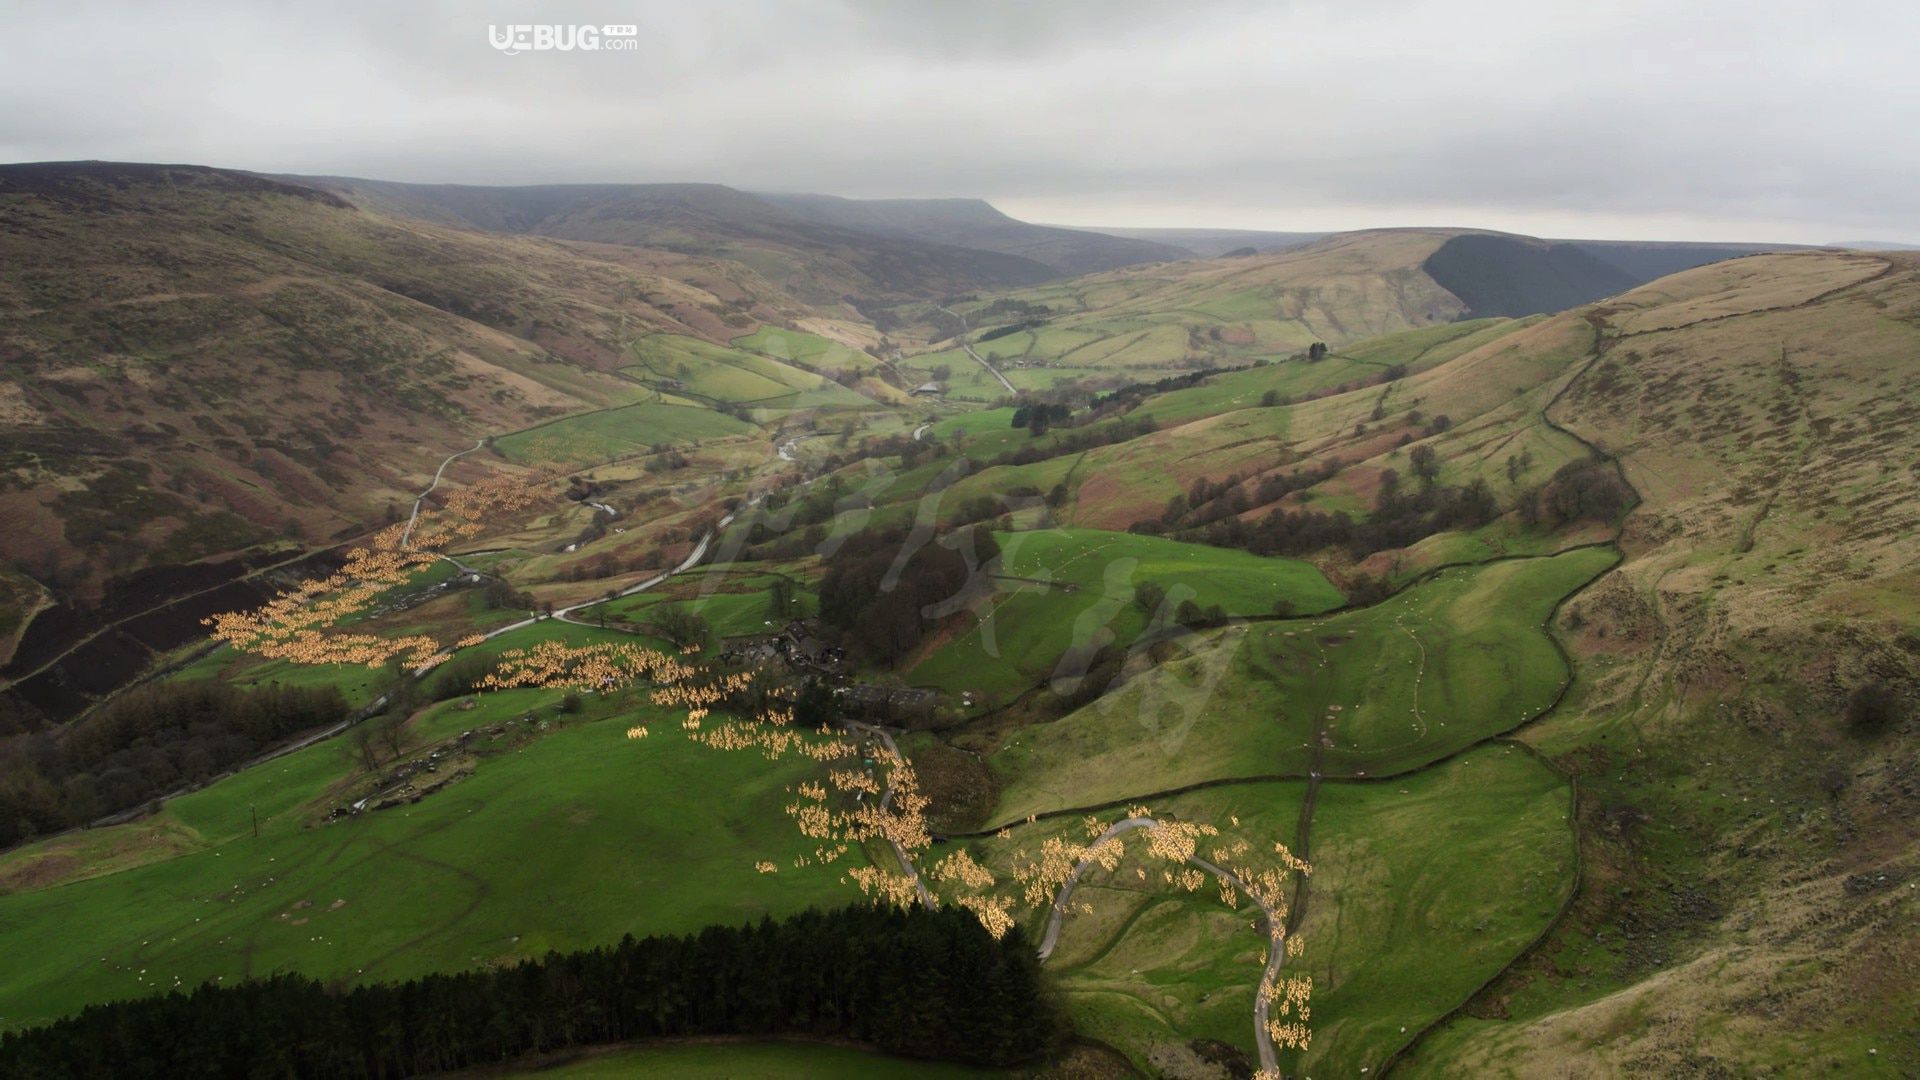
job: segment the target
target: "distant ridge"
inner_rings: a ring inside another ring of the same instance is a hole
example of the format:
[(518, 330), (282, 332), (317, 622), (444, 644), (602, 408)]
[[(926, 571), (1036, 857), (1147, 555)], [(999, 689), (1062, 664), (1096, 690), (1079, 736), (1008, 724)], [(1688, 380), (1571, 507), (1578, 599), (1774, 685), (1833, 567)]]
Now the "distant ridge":
[(1042, 262), (1014, 254), (844, 226), (810, 219), (755, 194), (713, 183), (621, 184), (564, 184), (497, 187), (447, 184), (414, 184), (346, 177), (285, 175), (275, 179), (320, 189), (379, 213), (486, 231), (662, 249), (678, 253), (737, 259), (750, 253), (757, 266), (810, 303), (832, 303), (849, 296), (888, 299), (931, 296), (972, 289), (1028, 285), (1060, 276), (1062, 272)]
[(1786, 249), (1787, 245), (1571, 240), (1549, 240), (1503, 233), (1468, 231), (1454, 237), (1439, 247), (1422, 266), (1429, 276), (1463, 301), (1473, 316), (1520, 316), (1555, 312), (1609, 296), (1674, 273), (1726, 259)]
[(1515, 317), (1558, 311), (1631, 288), (1640, 282), (1635, 276), (1586, 252), (1577, 245), (1502, 234), (1470, 233), (1449, 238), (1424, 261), (1423, 268), (1436, 283), (1459, 298), (1474, 317), (1497, 316)]
[(1627, 273), (1638, 284), (1709, 263), (1761, 253), (1805, 249), (1804, 245), (1746, 243), (1583, 240), (1548, 241), (1573, 247)]
[(1262, 254), (1303, 246), (1334, 234), (1330, 232), (1287, 232), (1235, 229), (1199, 228), (1148, 228), (1059, 226), (1072, 230), (1152, 242), (1182, 249), (1194, 256), (1205, 258), (1221, 257), (1248, 247)]
[(87, 160), (79, 161), (0, 164), (0, 193), (37, 196), (64, 203), (103, 207), (111, 202), (106, 193), (146, 187), (194, 189), (206, 192), (290, 195), (348, 209), (348, 203), (331, 193), (261, 175), (200, 165), (144, 163)]
[(997, 252), (1035, 260), (1069, 277), (1141, 263), (1190, 257), (1199, 253), (1185, 246), (1103, 232), (1033, 224), (1011, 218), (984, 200), (967, 198), (927, 199), (853, 199), (817, 194), (765, 194), (760, 197), (799, 216), (821, 224)]

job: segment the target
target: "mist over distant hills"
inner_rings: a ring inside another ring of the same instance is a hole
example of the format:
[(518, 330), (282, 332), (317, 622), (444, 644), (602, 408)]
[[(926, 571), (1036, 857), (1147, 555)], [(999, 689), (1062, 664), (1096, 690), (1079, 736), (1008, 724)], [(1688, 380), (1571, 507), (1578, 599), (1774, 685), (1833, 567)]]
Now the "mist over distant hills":
[[(712, 183), (497, 186), (414, 184), (344, 177), (285, 175), (277, 179), (322, 190), (377, 212), (484, 231), (531, 234), (726, 257), (752, 250), (785, 287), (820, 302), (846, 295), (895, 299), (986, 287), (1014, 287), (1145, 263), (1280, 252), (1304, 246), (1333, 234), (1260, 230), (1051, 226), (1018, 221), (980, 198), (858, 199), (823, 194), (750, 192)], [(1555, 311), (1694, 266), (1795, 245), (1538, 239), (1461, 228), (1447, 231), (1487, 238), (1455, 246), (1439, 257), (1440, 272), (1475, 295), (1461, 297), (1475, 314), (1515, 315)]]

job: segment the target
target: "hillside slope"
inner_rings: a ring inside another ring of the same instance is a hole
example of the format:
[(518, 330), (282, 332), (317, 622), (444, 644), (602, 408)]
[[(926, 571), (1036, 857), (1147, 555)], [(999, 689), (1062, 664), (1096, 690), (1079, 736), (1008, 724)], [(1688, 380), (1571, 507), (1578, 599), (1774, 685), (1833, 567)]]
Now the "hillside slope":
[[(2, 559), (51, 589), (63, 606), (37, 620), (21, 641), (12, 675), (58, 654), (61, 644), (107, 620), (356, 534), (404, 512), (448, 456), (481, 440), (583, 412), (620, 419), (621, 437), (567, 440), (564, 428), (543, 428), (547, 464), (575, 463), (659, 444), (746, 437), (771, 456), (762, 431), (730, 414), (737, 400), (793, 393), (823, 407), (863, 407), (868, 399), (772, 358), (738, 357), (759, 369), (747, 390), (695, 399), (667, 395), (632, 373), (635, 343), (653, 333), (721, 344), (766, 322), (804, 320), (812, 313), (742, 265), (660, 251), (493, 235), (384, 218), (312, 189), (206, 168), (89, 163), (0, 167), (0, 402)], [(449, 480), (477, 467), (486, 456), (452, 464)]]
[[(1000, 554), (959, 609), (899, 619), (923, 637), (908, 657), (849, 659), (855, 681), (938, 687), (933, 727), (900, 737), (941, 817), (939, 847), (1005, 868), (1036, 838), (1101, 834), (1101, 812), (1224, 823), (1219, 845), (1291, 843), (1315, 868), (1293, 887), (1286, 973), (1314, 978), (1313, 1041), (1287, 1058), (1298, 1075), (1555, 1076), (1917, 1073), (1920, 873), (1920, 576), (1920, 258), (1814, 251), (1720, 261), (1554, 315), (1477, 319), (1424, 269), (1458, 231), (1394, 230), (1337, 236), (1294, 252), (1117, 271), (939, 308), (1028, 387), (1234, 366), (1017, 427), (1010, 407), (841, 437), (818, 486), (741, 468), (630, 515), (684, 523), (667, 565), (694, 548), (692, 518), (724, 497), (762, 494), (711, 547), (711, 565), (608, 613), (627, 619), (677, 599), (704, 605), (716, 633), (763, 633), (775, 587), (824, 614), (833, 551), (887, 565), (839, 528), (988, 525)], [(108, 555), (139, 559), (116, 514), (168, 545), (182, 529), (145, 498), (203, 498), (201, 474), (285, 484), (253, 464), (276, 448), (238, 419), (256, 414), (305, 433), (356, 424), (353, 445), (300, 459), (387, 469), (387, 492), (447, 449), (408, 446), (617, 388), (743, 405), (807, 385), (779, 360), (853, 354), (844, 343), (743, 327), (806, 313), (739, 267), (670, 255), (397, 223), (318, 194), (222, 173), (106, 171), (57, 180), (28, 172), (0, 197), (25, 272), (7, 296), (10, 413), (24, 438), (7, 513), (109, 537)], [(845, 896), (778, 818), (809, 766), (768, 772), (754, 753), (702, 759), (669, 709), (597, 693), (567, 722), (558, 687), (431, 704), (412, 719), (418, 750), (492, 722), (526, 729), (459, 787), (405, 811), (303, 828), (376, 780), (337, 742), (249, 771), (136, 824), (23, 849), (9, 860), (22, 1015), (45, 1017), (127, 990), (134, 973), (235, 977), (267, 962), (345, 979), (499, 961), (640, 926), (677, 929)], [(1139, 864), (1092, 870), (1051, 969), (1074, 1022), (1144, 1066), (1208, 1040), (1247, 1053), (1265, 936), (1245, 896), (1158, 889)], [(488, 538), (512, 582), (565, 602), (594, 600), (634, 567), (553, 547), (554, 523)], [(630, 642), (645, 628), (536, 619), (480, 609), (515, 637)], [(476, 628), (466, 596), (369, 622), (385, 632), (433, 615), (458, 634)], [(273, 883), (203, 926), (199, 900), (238, 874)], [(79, 904), (96, 914), (81, 945), (32, 933), (37, 919)], [(60, 449), (95, 412), (129, 425), (89, 453)], [(325, 323), (289, 338), (285, 304), (341, 296)], [(1592, 265), (1528, 240), (1522, 255), (1589, 276)], [(590, 853), (612, 835), (641, 838), (610, 864)], [(905, 362), (978, 366), (954, 348)], [(148, 247), (115, 247), (133, 221)], [(1052, 920), (1042, 894), (1025, 925)]]
[(1461, 299), (1471, 313), (1480, 316), (1518, 316), (1559, 311), (1618, 292), (1644, 281), (1572, 245), (1495, 234), (1469, 233), (1450, 238), (1427, 259), (1422, 268), (1440, 285)]
[[(1577, 785), (1582, 869), (1578, 890), (1545, 941), (1415, 1045), (1394, 1076), (1776, 1075), (1811, 1060), (1827, 1070), (1920, 1069), (1911, 1023), (1920, 999), (1920, 958), (1912, 932), (1920, 870), (1920, 580), (1914, 569), (1920, 521), (1920, 258), (1809, 251), (1746, 257), (1697, 268), (1549, 318), (1500, 322), (1438, 342), (1435, 327), (1342, 349), (1318, 365), (1287, 360), (1146, 399), (1140, 411), (1163, 419), (1160, 431), (1069, 458), (1071, 471), (986, 470), (960, 491), (1063, 478), (1062, 521), (1108, 528), (1212, 520), (1191, 534), (1243, 545), (1272, 510), (1370, 515), (1388, 475), (1417, 473), (1416, 452), (1430, 448), (1440, 484), (1483, 484), (1505, 516), (1469, 533), (1441, 533), (1359, 559), (1337, 548), (1321, 555), (1332, 570), (1414, 581), (1442, 564), (1523, 557), (1544, 544), (1605, 540), (1597, 524), (1570, 525), (1552, 539), (1524, 515), (1594, 455), (1618, 461), (1638, 500), (1619, 528), (1622, 562), (1559, 608), (1553, 626), (1576, 664), (1573, 688), (1558, 708), (1517, 732)], [(1278, 491), (1215, 511), (1188, 492), (1233, 492)], [(1408, 372), (1397, 380), (1343, 362), (1347, 356), (1394, 360)], [(1267, 389), (1309, 398), (1265, 407)]]
[(829, 307), (850, 296), (867, 300), (937, 295), (977, 288), (1018, 286), (1060, 276), (1054, 267), (1021, 255), (925, 239), (899, 230), (879, 231), (801, 215), (767, 198), (715, 184), (583, 184), (512, 187), (412, 184), (354, 178), (289, 176), (283, 179), (329, 192), (360, 206), (398, 216), (481, 230), (653, 248), (742, 262), (803, 301)]
[[(1336, 666), (1366, 659), (1330, 619), (1301, 624), (1306, 680), (1293, 690), (1237, 652), (1261, 625), (1224, 632), (1173, 665), (1135, 662), (1121, 692), (1058, 720), (1030, 700), (953, 738), (1004, 771), (1002, 820), (1205, 784), (1293, 775), (1310, 747), (1314, 695), (1340, 687), (1322, 774), (1347, 757), (1370, 711), (1395, 713), (1390, 680), (1412, 674), (1415, 730), (1457, 739), (1465, 723), (1484, 723), (1537, 754), (1569, 785), (1581, 868), (1482, 985), (1410, 1024), (1411, 1007), (1370, 1046), (1337, 1050), (1377, 1073), (1419, 1076), (1786, 1075), (1811, 1066), (1843, 1075), (1920, 1071), (1920, 955), (1911, 928), (1920, 913), (1920, 551), (1920, 257), (1805, 250), (1714, 262), (1551, 317), (1450, 323), (1339, 346), (1322, 360), (1284, 359), (1146, 396), (1125, 417), (1038, 435), (989, 424), (947, 435), (978, 466), (949, 488), (946, 506), (991, 506), (1022, 491), (1045, 494), (1037, 528), (1129, 530), (1313, 561), (1350, 595), (1385, 581), (1406, 591), (1363, 612), (1382, 620), (1381, 659), (1363, 679)], [(1462, 566), (1519, 569), (1582, 554), (1600, 560), (1591, 580), (1476, 606), (1482, 616), (1542, 600), (1573, 680), (1541, 713), (1503, 698), (1541, 670), (1510, 647), (1464, 652), (1518, 668), (1449, 685), (1422, 678), (1470, 640), (1412, 615), (1409, 606), (1463, 581)], [(1347, 912), (1395, 906), (1429, 884), (1418, 876), (1342, 884), (1338, 869), (1314, 886), (1323, 921), (1302, 931), (1347, 935)], [(1387, 491), (1482, 497), (1484, 509), (1441, 508), (1442, 517), (1384, 522)], [(1106, 975), (1098, 990), (1160, 1001), (1186, 959)], [(1315, 840), (1317, 868), (1377, 859), (1378, 848)], [(1421, 935), (1443, 933), (1458, 911), (1420, 909)], [(1450, 699), (1463, 711), (1449, 727), (1420, 728)], [(1421, 828), (1465, 844), (1452, 813)], [(1400, 753), (1406, 727), (1381, 731)]]
[[(1250, 257), (1192, 260), (1117, 270), (969, 301), (933, 318), (965, 319), (977, 353), (1025, 391), (1073, 383), (1093, 387), (1112, 386), (1200, 368), (1249, 364), (1256, 359), (1306, 350), (1314, 342), (1337, 344), (1463, 317), (1466, 307), (1420, 267), (1452, 234), (1425, 230), (1387, 230), (1342, 234), (1300, 248)], [(945, 383), (951, 377), (957, 395), (990, 399), (1002, 392), (961, 348), (946, 348), (907, 358), (907, 364)]]
[[(1749, 255), (1794, 250), (1806, 250), (1803, 245), (1776, 244), (1665, 242), (1586, 240), (1554, 240), (1549, 243), (1575, 248), (1627, 274), (1638, 284), (1708, 264)], [(1829, 245), (1840, 248), (1848, 245)]]
[[(386, 502), (430, 475), (440, 459), (485, 434), (514, 430), (553, 416), (639, 401), (651, 392), (618, 374), (627, 341), (653, 329), (723, 340), (794, 307), (742, 268), (655, 252), (573, 248), (546, 240), (497, 238), (382, 219), (319, 193), (217, 170), (139, 166), (0, 169), (5, 231), (4, 373), (10, 466), (8, 557), (25, 561), (68, 548), (90, 563), (126, 565), (206, 555), (279, 533), (318, 538), (377, 519)], [(118, 509), (79, 498), (81, 488), (110, 503), (108, 476), (139, 474), (125, 497), (176, 506), (180, 521), (158, 505)], [(256, 532), (250, 538), (206, 530), (202, 515), (225, 512)]]
[[(1582, 685), (1572, 702), (1526, 736), (1580, 777), (1588, 870), (1571, 914), (1544, 946), (1420, 1049), (1411, 1074), (1603, 1075), (1579, 1063), (1599, 1054), (1620, 1074), (1726, 1073), (1748, 1075), (1811, 1067), (1852, 1074), (1920, 1070), (1912, 1023), (1920, 1000), (1920, 947), (1911, 930), (1920, 912), (1920, 789), (1913, 708), (1920, 689), (1920, 584), (1913, 570), (1920, 515), (1920, 386), (1920, 259), (1814, 252), (1748, 258), (1685, 272), (1577, 314), (1601, 330), (1598, 352), (1568, 383), (1552, 414), (1570, 430), (1618, 455), (1642, 500), (1625, 525), (1625, 563), (1570, 606), (1561, 624), (1581, 660)], [(1893, 705), (1873, 714), (1850, 702), (1866, 687), (1881, 686)]]

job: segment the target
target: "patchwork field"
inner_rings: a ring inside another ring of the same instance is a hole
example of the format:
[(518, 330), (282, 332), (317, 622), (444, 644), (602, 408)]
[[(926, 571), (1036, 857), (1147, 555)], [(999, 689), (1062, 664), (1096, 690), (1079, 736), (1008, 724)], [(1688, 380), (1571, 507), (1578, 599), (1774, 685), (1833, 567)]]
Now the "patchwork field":
[(1199, 385), (1153, 396), (1141, 410), (1165, 426), (1261, 405), (1269, 392), (1282, 401), (1297, 400), (1346, 385), (1372, 383), (1396, 367), (1410, 374), (1428, 370), (1527, 325), (1522, 320), (1484, 319), (1451, 323), (1369, 339), (1332, 351), (1319, 362), (1298, 358), (1273, 361), (1247, 370), (1220, 374)]
[(867, 406), (873, 403), (817, 374), (795, 368), (761, 354), (720, 346), (690, 336), (663, 334), (640, 339), (630, 350), (638, 363), (622, 369), (668, 395), (683, 394), (727, 404), (751, 404), (764, 407), (778, 407), (802, 401), (820, 405), (832, 403), (853, 407)]
[(826, 337), (801, 330), (769, 325), (762, 326), (749, 335), (734, 338), (731, 342), (735, 347), (784, 361), (796, 361), (815, 369), (870, 368), (877, 362), (864, 351)]
[[(1288, 1076), (1920, 1075), (1914, 704), (1920, 700), (1920, 265), (1909, 256), (1803, 251), (1714, 263), (1556, 315), (1475, 320), (1422, 269), (1449, 230), (1376, 230), (1267, 255), (1142, 265), (997, 293), (969, 286), (887, 298), (818, 278), (787, 251), (688, 262), (666, 251), (570, 256), (563, 242), (391, 226), (373, 213), (272, 189), (240, 198), (182, 172), (161, 185), (91, 185), (100, 207), (24, 239), (21, 315), (0, 322), (26, 349), (9, 408), (36, 444), (14, 455), (13, 556), (68, 543), (48, 565), (0, 572), (0, 663), (55, 581), (97, 588), (114, 569), (275, 543), (294, 550), (401, 513), (447, 451), (523, 423), (447, 471), (449, 488), (505, 466), (563, 466), (573, 489), (471, 538), (472, 559), (514, 588), (450, 587), (417, 604), (390, 595), (354, 628), (452, 639), (526, 619), (526, 605), (595, 603), (462, 651), (460, 665), (545, 642), (641, 641), (669, 603), (707, 620), (706, 648), (818, 612), (823, 539), (862, 525), (995, 523), (1002, 556), (971, 612), (885, 611), (920, 646), (902, 660), (851, 633), (852, 682), (945, 690), (944, 704), (898, 737), (930, 796), (931, 859), (961, 847), (1003, 876), (1050, 838), (1084, 840), (1143, 801), (1157, 817), (1219, 826), (1222, 863), (1288, 843), (1310, 858), (1286, 973), (1314, 979), (1312, 1047), (1283, 1058)], [(647, 695), (454, 691), (414, 711), (384, 756), (373, 724), (221, 779), (131, 823), (44, 837), (0, 853), (0, 1031), (40, 1023), (101, 1001), (294, 970), (342, 987), (845, 903), (860, 896), (783, 812), (823, 765), (697, 747)], [(1252, 1007), (1267, 943), (1245, 898), (1170, 890), (1146, 862), (1089, 872), (1046, 970), (1076, 1028), (1154, 1075), (1205, 1075), (1198, 1039), (1253, 1053)], [(823, 1044), (687, 1043), (588, 1052), (527, 1070), (562, 1076), (979, 1076)], [(181, 680), (334, 688), (364, 706), (405, 678), (397, 670), (291, 664), (167, 645)], [(103, 255), (117, 218), (141, 218), (157, 251), (198, 218), (215, 244), (104, 280), (98, 327), (53, 316), (95, 287), (67, 250)], [(959, 319), (973, 348), (1022, 391), (1059, 390), (1074, 419), (1037, 435), (1012, 425), (1007, 389), (955, 343)], [(432, 747), (444, 789), (327, 823)], [(57, 742), (23, 722), (1, 732), (23, 808)], [(729, 508), (740, 517), (693, 569), (637, 596), (603, 599), (682, 561)], [(1181, 388), (1090, 405), (1083, 393), (1206, 370)], [(1086, 705), (1076, 678), (1101, 649), (1112, 688)], [(752, 529), (777, 519), (796, 504), (804, 545)], [(1147, 634), (1184, 603), (1195, 633)], [(121, 771), (158, 760), (138, 735)], [(1047, 906), (1019, 915), (1037, 939)], [(944, 399), (908, 396), (934, 378)]]
[(678, 576), (665, 586), (628, 597), (599, 604), (574, 613), (574, 618), (592, 623), (604, 615), (609, 620), (645, 625), (649, 611), (663, 603), (677, 604), (707, 621), (713, 641), (727, 637), (768, 633), (785, 621), (775, 619), (770, 604), (770, 590), (776, 580), (786, 580), (792, 588), (793, 606), (785, 618), (800, 618), (817, 611), (818, 602), (808, 581), (775, 574), (718, 569), (706, 571), (696, 570)]
[(696, 406), (644, 403), (578, 415), (497, 438), (492, 446), (510, 461), (521, 464), (573, 466), (594, 465), (644, 453), (657, 444), (683, 445), (702, 441), (760, 434), (755, 426), (711, 409)]
[[(1305, 949), (1283, 970), (1314, 979), (1314, 1038), (1309, 1052), (1284, 1056), (1289, 1071), (1301, 1075), (1358, 1075), (1373, 1071), (1423, 1027), (1457, 1005), (1549, 925), (1572, 888), (1575, 873), (1570, 791), (1567, 782), (1518, 745), (1496, 741), (1434, 768), (1386, 782), (1331, 782), (1320, 785), (1311, 817), (1312, 872), (1297, 933)], [(1122, 1049), (1143, 1069), (1173, 1071), (1184, 1043), (1200, 1037), (1250, 1049), (1252, 1003), (1267, 944), (1249, 902), (1228, 909), (1211, 883), (1190, 894), (1161, 882), (1158, 861), (1141, 857), (1138, 848), (1116, 871), (1092, 870), (1074, 894), (1093, 909), (1069, 915), (1048, 970), (1058, 981), (1078, 1031)], [(1229, 784), (1149, 802), (1158, 817), (1214, 824), (1222, 834), (1203, 843), (1205, 851), (1247, 840), (1256, 858), (1276, 840), (1296, 849), (1305, 781)], [(972, 841), (981, 863), (1005, 871), (1017, 850), (1033, 851), (1048, 835), (1086, 840), (1079, 817), (1015, 825), (1007, 838)], [(1027, 917), (1031, 934), (1044, 925), (1045, 911)]]
[(1567, 661), (1545, 628), (1546, 620), (1562, 598), (1614, 564), (1615, 556), (1607, 549), (1585, 549), (1547, 558), (1523, 559), (1449, 570), (1374, 607), (1313, 618), (1253, 623), (1213, 632), (1190, 644), (1187, 656), (1161, 664), (1071, 715), (1021, 730), (987, 760), (1004, 785), (993, 821), (1004, 822), (1065, 807), (1097, 806), (1228, 777), (1304, 776), (1311, 769), (1328, 776), (1383, 776), (1405, 772), (1517, 727), (1556, 702), (1571, 673)]
[(1148, 626), (1149, 615), (1135, 600), (1137, 586), (1145, 582), (1164, 587), (1169, 616), (1184, 602), (1219, 607), (1232, 616), (1266, 616), (1281, 603), (1302, 614), (1323, 611), (1343, 603), (1343, 596), (1311, 564), (1144, 536), (1079, 529), (1048, 529), (997, 534), (1003, 551), (995, 582), (998, 590), (976, 610), (977, 624), (951, 642), (945, 642), (906, 670), (909, 680), (957, 692), (967, 690), (996, 696), (1012, 694), (1048, 681), (1063, 653), (1111, 644), (1125, 648)]
[[(1119, 270), (1002, 294), (994, 299), (1046, 309), (1041, 326), (985, 337), (1021, 317), (996, 316), (986, 301), (959, 304), (982, 357), (995, 352), (1011, 367), (1038, 366), (1091, 370), (1176, 369), (1226, 365), (1303, 350), (1316, 340), (1336, 345), (1455, 318), (1462, 311), (1460, 302), (1425, 275), (1419, 264), (1448, 237), (1442, 230), (1382, 230), (1344, 235), (1285, 252), (1242, 259), (1167, 263)], [(970, 362), (961, 350), (949, 349), (913, 358), (915, 365), (948, 364), (958, 373)]]

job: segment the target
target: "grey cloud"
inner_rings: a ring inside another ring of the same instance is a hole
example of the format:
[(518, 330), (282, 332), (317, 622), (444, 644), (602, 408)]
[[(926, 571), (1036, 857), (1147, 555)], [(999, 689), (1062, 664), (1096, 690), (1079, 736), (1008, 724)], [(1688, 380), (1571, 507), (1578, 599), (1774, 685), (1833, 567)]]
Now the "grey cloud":
[[(1420, 223), (1480, 224), (1542, 233), (1788, 239), (1920, 236), (1920, 73), (1906, 60), (1920, 11), (1903, 0), (1868, 0), (1828, 11), (1777, 1), (1595, 4), (1481, 0), (1211, 5), (1141, 0), (1054, 3), (748, 2), (703, 6), (638, 2), (351, 4), (322, 10), (211, 3), (169, 6), (100, 2), (13, 6), (0, 13), (0, 160), (112, 157), (474, 183), (706, 179), (752, 188), (865, 195), (979, 195), (1027, 216), (1081, 223), (1321, 228)], [(489, 22), (638, 23), (641, 47), (631, 52), (498, 54), (485, 40)]]

